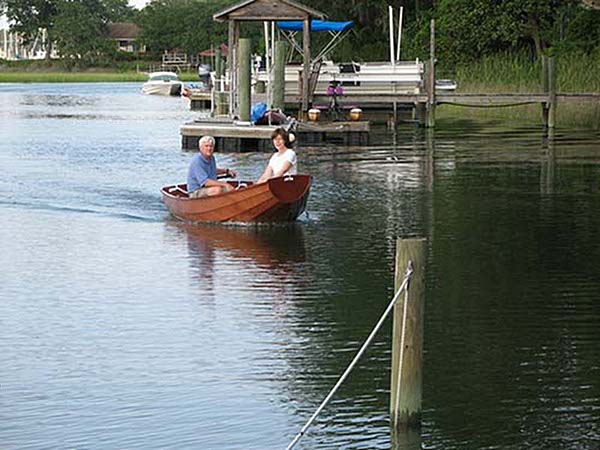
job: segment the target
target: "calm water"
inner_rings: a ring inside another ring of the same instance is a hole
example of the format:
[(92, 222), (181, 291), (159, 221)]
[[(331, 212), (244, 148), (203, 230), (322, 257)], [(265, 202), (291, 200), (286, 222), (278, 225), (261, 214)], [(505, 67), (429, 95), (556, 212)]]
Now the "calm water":
[[(297, 448), (310, 449), (595, 449), (600, 448), (600, 134), (559, 128), (551, 140), (539, 129), (466, 122), (440, 123), (434, 134), (402, 126), (396, 136), (382, 131), (365, 147), (324, 147), (298, 149), (302, 170), (315, 175), (308, 211), (295, 226), (268, 228), (185, 226), (170, 219), (157, 192), (162, 185), (183, 180), (191, 154), (180, 150), (179, 125), (197, 116), (183, 99), (139, 95), (139, 84), (0, 85), (0, 449), (284, 449), (332, 387), (386, 306), (392, 292), (396, 237), (428, 237), (427, 299), (425, 317), (423, 425), (421, 433), (391, 444), (388, 420), (391, 324), (387, 324), (366, 356)], [(268, 154), (217, 154), (221, 165), (235, 167), (244, 179), (258, 177)]]

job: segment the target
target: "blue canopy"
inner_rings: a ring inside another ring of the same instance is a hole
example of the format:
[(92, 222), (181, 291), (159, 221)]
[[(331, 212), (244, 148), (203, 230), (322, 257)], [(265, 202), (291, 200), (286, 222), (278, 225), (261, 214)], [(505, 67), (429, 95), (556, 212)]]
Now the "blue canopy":
[[(329, 31), (338, 32), (345, 31), (349, 29), (353, 26), (353, 21), (341, 22), (336, 22), (317, 20), (311, 20), (311, 32), (324, 32)], [(303, 31), (303, 21), (281, 21), (277, 23), (278, 28), (285, 31)]]

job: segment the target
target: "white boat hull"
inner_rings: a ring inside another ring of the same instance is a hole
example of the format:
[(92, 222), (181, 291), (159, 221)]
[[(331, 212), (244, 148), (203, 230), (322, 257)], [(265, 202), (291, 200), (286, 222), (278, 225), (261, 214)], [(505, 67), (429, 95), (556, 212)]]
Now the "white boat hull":
[(153, 95), (167, 95), (177, 96), (181, 95), (183, 87), (183, 82), (168, 82), (164, 81), (154, 82), (146, 82), (142, 87), (142, 92), (146, 94)]

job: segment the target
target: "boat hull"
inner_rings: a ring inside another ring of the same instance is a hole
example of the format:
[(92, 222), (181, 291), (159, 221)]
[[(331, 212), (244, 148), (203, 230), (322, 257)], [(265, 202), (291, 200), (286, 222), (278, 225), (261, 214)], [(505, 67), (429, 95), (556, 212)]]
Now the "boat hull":
[(151, 95), (180, 96), (182, 92), (183, 83), (179, 82), (146, 82), (142, 87), (142, 92), (146, 94)]
[[(200, 198), (189, 198), (184, 184), (163, 187), (161, 190), (163, 201), (173, 216), (181, 220), (189, 222), (231, 222), (254, 223), (293, 222), (305, 209), (312, 178), (308, 175), (294, 175), (292, 176), (275, 178), (259, 184), (248, 183), (246, 187), (218, 195)], [(242, 182), (230, 181), (234, 187), (239, 186)]]

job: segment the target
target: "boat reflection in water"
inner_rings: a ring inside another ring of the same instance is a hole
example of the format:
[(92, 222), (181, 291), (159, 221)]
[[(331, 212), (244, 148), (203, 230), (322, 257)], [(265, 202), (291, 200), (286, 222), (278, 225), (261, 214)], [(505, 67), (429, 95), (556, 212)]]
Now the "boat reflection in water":
[[(217, 284), (223, 284), (223, 287), (236, 285), (242, 288), (249, 288), (267, 273), (273, 284), (279, 279), (305, 261), (305, 250), (304, 233), (301, 225), (296, 223), (278, 226), (264, 227), (247, 227), (204, 224), (191, 224), (173, 220), (167, 224), (186, 237), (190, 268), (193, 273), (193, 277), (201, 282), (203, 290), (207, 291), (217, 288)], [(221, 282), (215, 279), (216, 272)]]

